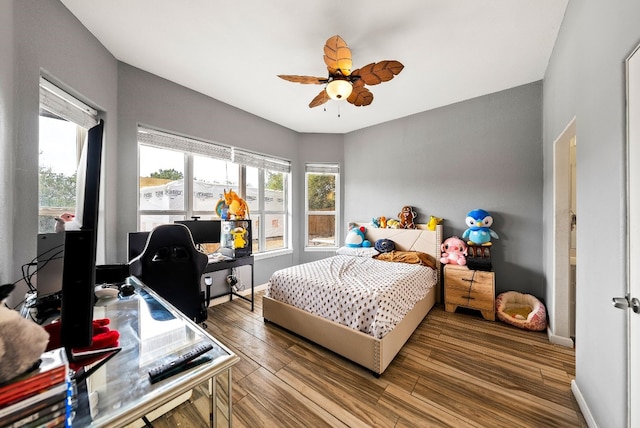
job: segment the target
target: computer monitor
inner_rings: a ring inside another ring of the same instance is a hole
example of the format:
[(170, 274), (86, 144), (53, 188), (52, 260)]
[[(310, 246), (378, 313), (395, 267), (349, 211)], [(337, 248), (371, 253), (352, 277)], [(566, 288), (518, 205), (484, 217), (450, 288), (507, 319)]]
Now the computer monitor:
[(82, 201), (77, 201), (76, 219), (81, 223), (80, 230), (65, 231), (63, 272), (62, 278), (61, 319), (61, 342), (68, 352), (73, 348), (90, 346), (93, 338), (93, 312), (96, 269), (96, 258), (102, 150), (104, 123), (101, 119), (97, 125), (89, 129), (86, 143), (81, 156), (81, 163), (85, 169), (79, 168), (77, 178), (79, 186), (83, 186)]
[(221, 236), (221, 220), (180, 220), (174, 222), (177, 223), (184, 224), (191, 232), (195, 244), (206, 244), (219, 243)]
[(128, 242), (128, 260), (129, 262), (138, 256), (142, 253), (146, 245), (150, 232), (146, 231), (147, 232), (131, 232), (127, 234)]
[(65, 237), (63, 233), (42, 233), (37, 235), (37, 268), (36, 273), (37, 289), (36, 287), (38, 299), (59, 294), (62, 288), (62, 279), (64, 252), (64, 245)]

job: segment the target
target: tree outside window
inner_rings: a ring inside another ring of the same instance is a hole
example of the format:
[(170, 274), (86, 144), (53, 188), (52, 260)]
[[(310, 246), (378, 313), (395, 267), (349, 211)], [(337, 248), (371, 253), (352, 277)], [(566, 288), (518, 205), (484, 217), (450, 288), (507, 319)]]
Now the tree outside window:
[(306, 168), (306, 197), (307, 201), (306, 214), (307, 221), (306, 226), (306, 248), (316, 248), (337, 247), (338, 243), (337, 234), (337, 223), (339, 178), (338, 165), (320, 165), (308, 164)]

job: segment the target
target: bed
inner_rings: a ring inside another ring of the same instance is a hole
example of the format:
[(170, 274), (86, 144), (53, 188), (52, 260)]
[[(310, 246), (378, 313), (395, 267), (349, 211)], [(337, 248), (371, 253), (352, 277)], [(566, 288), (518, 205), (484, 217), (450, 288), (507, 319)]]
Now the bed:
[[(280, 270), (274, 273), (268, 285), (267, 292), (263, 300), (263, 314), (264, 320), (280, 326), (328, 349), (372, 371), (377, 375), (381, 375), (435, 303), (440, 301), (440, 256), (442, 237), (442, 225), (437, 226), (435, 231), (427, 230), (424, 225), (418, 225), (418, 229), (383, 229), (369, 228), (367, 224), (366, 238), (373, 244), (380, 239), (389, 239), (394, 242), (396, 250), (421, 252), (432, 256), (435, 267), (431, 272), (432, 282), (417, 302), (412, 303), (400, 320), (389, 325), (378, 325), (374, 322), (370, 328), (363, 328), (362, 316), (358, 317), (357, 312), (352, 315), (358, 319), (348, 325), (302, 309), (290, 303), (283, 302), (282, 291), (276, 291), (277, 282), (299, 283), (303, 290), (318, 285), (313, 283), (323, 282), (317, 277), (331, 277), (331, 274), (320, 274), (317, 269), (323, 269), (322, 262), (331, 264), (325, 269), (352, 270), (357, 273), (353, 279), (361, 284), (369, 282), (358, 276), (359, 263), (349, 258), (359, 258), (355, 256), (337, 256)], [(402, 263), (379, 261), (375, 260), (379, 264), (385, 264), (389, 270), (393, 265)], [(324, 284), (325, 288), (331, 288), (331, 284)], [(366, 270), (375, 268), (367, 265)], [(358, 305), (347, 305), (351, 308)], [(419, 266), (423, 269), (431, 269)]]

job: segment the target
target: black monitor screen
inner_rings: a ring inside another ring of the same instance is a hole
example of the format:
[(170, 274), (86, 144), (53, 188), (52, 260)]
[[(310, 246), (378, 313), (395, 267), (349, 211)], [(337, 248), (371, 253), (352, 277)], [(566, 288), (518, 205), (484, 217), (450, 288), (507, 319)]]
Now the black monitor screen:
[(61, 321), (61, 342), (68, 352), (71, 348), (88, 346), (92, 343), (93, 328), (92, 324), (96, 267), (96, 254), (97, 242), (102, 146), (104, 124), (101, 119), (98, 124), (89, 130), (85, 146), (86, 160), (84, 175), (84, 189), (82, 205), (82, 225), (80, 230), (70, 230), (65, 232), (64, 256), (62, 282)]
[(217, 220), (184, 220), (182, 221), (175, 221), (175, 223), (183, 224), (188, 227), (191, 232), (195, 244), (203, 244), (218, 243), (220, 242), (221, 226), (221, 221)]

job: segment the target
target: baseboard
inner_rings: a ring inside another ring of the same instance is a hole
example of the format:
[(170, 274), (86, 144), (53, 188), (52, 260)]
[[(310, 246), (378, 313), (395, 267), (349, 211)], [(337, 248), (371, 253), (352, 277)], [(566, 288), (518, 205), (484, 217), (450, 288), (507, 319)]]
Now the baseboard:
[(574, 341), (570, 338), (568, 338), (561, 336), (554, 335), (550, 328), (547, 328), (547, 330), (548, 340), (552, 343), (562, 346), (572, 348), (574, 348)]
[(599, 428), (593, 417), (586, 402), (579, 389), (575, 380), (575, 379), (571, 381), (571, 389), (580, 409), (585, 420), (589, 428)]
[[(209, 307), (224, 303), (229, 302), (229, 296), (222, 296), (211, 300)], [(258, 285), (254, 287), (254, 293), (264, 290), (268, 287), (266, 283), (264, 284)], [(250, 287), (243, 290), (239, 291), (238, 295), (239, 294), (246, 297), (251, 295), (251, 289)], [(233, 296), (234, 299), (238, 298), (237, 296)]]

